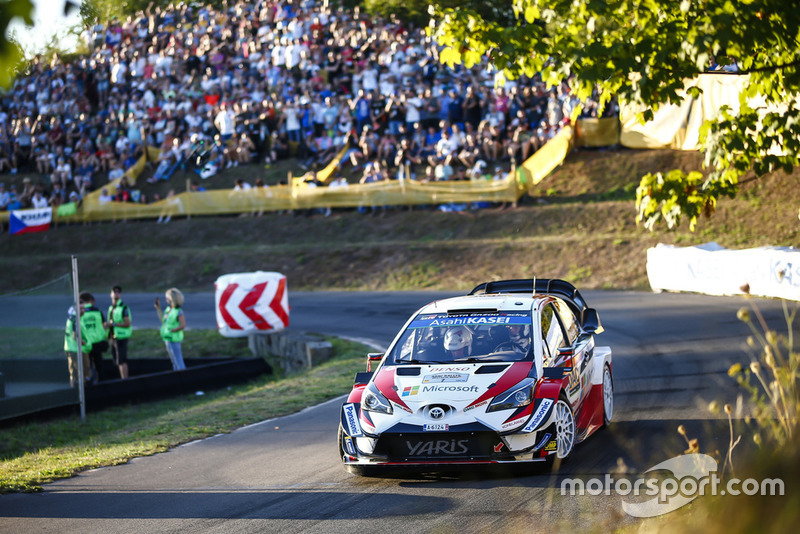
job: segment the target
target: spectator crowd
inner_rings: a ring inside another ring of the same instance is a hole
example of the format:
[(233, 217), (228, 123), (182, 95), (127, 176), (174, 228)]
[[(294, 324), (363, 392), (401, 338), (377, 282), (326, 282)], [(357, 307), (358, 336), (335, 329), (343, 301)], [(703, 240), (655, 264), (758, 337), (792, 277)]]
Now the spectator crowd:
[[(152, 7), (121, 20), (99, 21), (84, 34), (90, 53), (71, 60), (35, 58), (0, 104), (0, 173), (33, 172), (41, 176), (40, 184), (26, 182), (22, 190), (0, 188), (0, 209), (66, 202), (119, 177), (139, 159), (146, 145), (161, 148), (150, 181), (168, 180), (178, 168), (191, 169), (205, 179), (234, 166), (297, 157), (301, 166), (311, 168), (327, 162), (348, 142), (349, 149), (341, 164), (356, 166), (362, 182), (402, 178), (422, 180), (491, 179), (531, 155), (564, 125), (578, 102), (565, 85), (548, 89), (537, 77), (508, 82), (496, 88), (494, 74), (485, 62), (471, 69), (443, 66), (438, 59), (439, 47), (420, 30), (392, 18), (386, 20), (314, 0), (240, 0), (219, 8), (181, 4), (167, 8)], [(135, 201), (124, 183), (114, 200)], [(596, 114), (596, 104), (587, 101), (584, 114)]]

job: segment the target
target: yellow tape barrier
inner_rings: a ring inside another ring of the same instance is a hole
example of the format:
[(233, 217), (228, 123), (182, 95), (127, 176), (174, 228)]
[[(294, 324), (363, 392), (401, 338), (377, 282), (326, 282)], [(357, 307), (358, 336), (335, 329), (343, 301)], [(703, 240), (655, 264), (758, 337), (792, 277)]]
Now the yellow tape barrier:
[[(574, 131), (568, 126), (532, 156), (519, 168), (516, 175), (510, 174), (503, 180), (448, 181), (424, 183), (408, 180), (401, 181), (395, 180), (365, 184), (352, 184), (342, 188), (319, 187), (314, 188), (285, 185), (239, 191), (229, 189), (200, 192), (186, 192), (149, 204), (112, 202), (101, 204), (98, 200), (100, 190), (88, 193), (75, 215), (57, 218), (59, 222), (74, 222), (202, 215), (213, 215), (324, 208), (400, 205), (435, 205), (453, 203), (488, 202), (513, 202), (563, 162), (572, 145)], [(146, 163), (143, 156), (126, 174), (130, 183), (135, 184)], [(117, 180), (104, 186), (112, 196), (116, 194)], [(150, 147), (149, 154), (150, 161), (157, 161), (158, 150)], [(331, 176), (338, 162), (334, 161), (325, 177)], [(0, 219), (8, 220), (8, 213), (0, 213)], [(344, 155), (346, 148), (337, 155), (338, 160)]]
[(229, 189), (200, 192), (187, 192), (149, 204), (111, 202), (102, 205), (89, 198), (83, 205), (80, 220), (96, 221), (174, 216), (229, 214), (287, 210), (298, 210), (325, 207), (356, 207), (363, 206), (462, 203), (479, 201), (508, 202), (518, 199), (517, 185), (510, 176), (501, 181), (463, 182), (442, 182), (426, 183), (390, 181), (367, 184), (359, 184), (341, 188), (318, 187), (314, 188), (304, 187), (300, 188), (285, 185), (239, 191)]
[(579, 119), (576, 124), (576, 142), (578, 146), (585, 147), (594, 147), (611, 146), (619, 144), (620, 140), (620, 120), (616, 117), (611, 118), (595, 118)]
[(539, 183), (557, 167), (563, 162), (573, 146), (574, 134), (572, 127), (567, 126), (525, 161), (517, 170), (518, 191), (520, 195)]
[[(341, 160), (349, 149), (349, 141), (325, 168), (316, 173), (316, 179), (322, 183), (324, 183), (331, 177), (338, 167)], [(303, 175), (298, 177), (293, 177), (291, 181), (292, 186), (296, 188), (304, 188), (309, 186), (305, 179), (313, 178), (314, 172), (308, 172)]]

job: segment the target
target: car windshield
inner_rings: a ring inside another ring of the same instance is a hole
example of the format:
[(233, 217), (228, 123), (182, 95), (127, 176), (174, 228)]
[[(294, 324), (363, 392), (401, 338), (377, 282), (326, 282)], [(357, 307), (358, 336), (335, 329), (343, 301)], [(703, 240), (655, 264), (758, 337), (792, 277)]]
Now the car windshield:
[(491, 313), (479, 312), (475, 313), (452, 314), (442, 313), (417, 315), (411, 322), (391, 351), (389, 360), (397, 364), (448, 364), (454, 362), (512, 362), (532, 359), (531, 340), (531, 314), (523, 312), (499, 312)]

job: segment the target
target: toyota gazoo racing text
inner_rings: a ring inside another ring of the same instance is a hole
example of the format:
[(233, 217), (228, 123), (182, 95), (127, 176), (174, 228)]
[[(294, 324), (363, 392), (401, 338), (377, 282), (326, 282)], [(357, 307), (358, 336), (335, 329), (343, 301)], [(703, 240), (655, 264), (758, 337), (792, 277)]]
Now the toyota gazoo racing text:
[(478, 285), (469, 295), (433, 302), (415, 312), (384, 354), (369, 354), (366, 372), (356, 374), (354, 387), (342, 407), (338, 441), (340, 455), (348, 471), (361, 475), (374, 466), (445, 466), (449, 464), (472, 464), (566, 460), (576, 445), (611, 420), (613, 408), (612, 355), (609, 347), (595, 346), (594, 335), (603, 332), (596, 310), (589, 308), (575, 286), (561, 279), (495, 281)]

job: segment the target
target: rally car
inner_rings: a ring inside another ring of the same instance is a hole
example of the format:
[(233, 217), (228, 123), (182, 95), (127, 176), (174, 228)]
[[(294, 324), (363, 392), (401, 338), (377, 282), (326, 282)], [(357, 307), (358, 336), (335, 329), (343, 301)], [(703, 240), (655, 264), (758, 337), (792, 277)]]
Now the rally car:
[(613, 410), (612, 354), (609, 347), (595, 346), (594, 335), (603, 331), (596, 309), (589, 308), (576, 288), (566, 281), (554, 279), (527, 279), (488, 282), (476, 286), (469, 295), (432, 302), (414, 313), (384, 354), (369, 354), (366, 372), (356, 374), (354, 387), (342, 407), (338, 441), (339, 453), (348, 471), (355, 474), (366, 474), (381, 466), (443, 467), (458, 464), (565, 461), (578, 443), (611, 421)]

